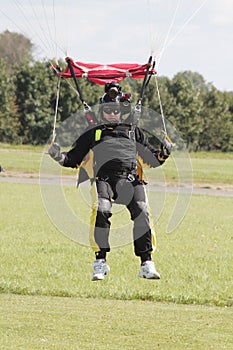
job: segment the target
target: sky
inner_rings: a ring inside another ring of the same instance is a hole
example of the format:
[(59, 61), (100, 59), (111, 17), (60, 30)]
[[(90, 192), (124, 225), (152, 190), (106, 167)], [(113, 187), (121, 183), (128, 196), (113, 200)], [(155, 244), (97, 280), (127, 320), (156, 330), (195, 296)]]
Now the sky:
[(115, 1), (97, 0), (0, 0), (0, 33), (6, 30), (21, 33), (29, 38), (34, 45), (34, 53), (36, 58), (63, 59), (68, 56), (78, 61), (104, 63), (128, 62), (133, 63), (145, 63), (152, 54), (156, 61), (156, 68), (159, 76), (167, 76), (171, 79), (176, 73), (188, 70), (201, 74), (207, 83), (211, 83), (218, 89), (222, 91), (233, 91), (233, 0), (119, 0)]

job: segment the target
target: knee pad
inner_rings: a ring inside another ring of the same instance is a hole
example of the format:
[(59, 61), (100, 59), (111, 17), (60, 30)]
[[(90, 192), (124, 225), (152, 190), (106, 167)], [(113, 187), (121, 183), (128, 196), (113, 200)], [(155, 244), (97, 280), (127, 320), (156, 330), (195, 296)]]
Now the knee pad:
[(144, 201), (138, 201), (136, 202), (138, 206), (138, 207), (141, 211), (145, 213), (148, 212), (148, 204)]
[(133, 220), (148, 216), (148, 204), (144, 201), (136, 201), (134, 205), (132, 206), (130, 210), (131, 214), (131, 219)]
[(112, 205), (109, 199), (103, 198), (99, 198), (98, 201), (98, 211), (101, 212), (109, 212), (111, 211), (111, 207)]

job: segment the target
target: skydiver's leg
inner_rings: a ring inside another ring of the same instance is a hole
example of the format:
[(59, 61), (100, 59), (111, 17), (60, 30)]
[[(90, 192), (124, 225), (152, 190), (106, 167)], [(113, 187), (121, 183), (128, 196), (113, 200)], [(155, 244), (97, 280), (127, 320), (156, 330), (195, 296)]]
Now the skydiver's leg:
[(143, 185), (139, 183), (134, 188), (134, 193), (133, 197), (131, 201), (127, 207), (131, 214), (131, 218), (134, 222), (133, 233), (134, 243), (134, 247), (135, 255), (140, 257), (142, 263), (147, 260), (151, 260), (151, 255), (155, 248), (154, 244), (155, 242), (155, 237), (153, 237), (154, 233), (151, 226), (150, 219), (149, 211), (146, 193)]
[(150, 218), (148, 204), (145, 190), (142, 184), (139, 184), (134, 187), (134, 195), (132, 200), (127, 207), (131, 214), (131, 218), (134, 222), (134, 228), (133, 230), (135, 255), (141, 257), (141, 264), (138, 276), (142, 278), (151, 279), (160, 279), (160, 274), (156, 270), (155, 265), (151, 258), (151, 255), (155, 249), (155, 238), (153, 228), (150, 223)]
[(99, 249), (96, 253), (96, 259), (106, 259), (106, 253), (110, 251), (109, 239), (109, 235), (111, 223), (109, 219), (112, 215), (111, 210), (112, 205), (111, 200), (113, 194), (110, 186), (107, 182), (102, 180), (98, 180), (96, 184), (97, 191), (98, 195), (98, 205), (97, 209), (95, 225), (94, 234), (94, 239)]

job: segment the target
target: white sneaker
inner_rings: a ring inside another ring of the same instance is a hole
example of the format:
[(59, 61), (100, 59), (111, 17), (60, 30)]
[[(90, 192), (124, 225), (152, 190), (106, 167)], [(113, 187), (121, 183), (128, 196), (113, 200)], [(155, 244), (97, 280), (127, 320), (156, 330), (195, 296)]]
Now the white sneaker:
[(146, 261), (141, 265), (139, 273), (139, 277), (149, 279), (160, 279), (160, 274), (156, 271), (154, 262), (152, 261)]
[(110, 270), (110, 268), (107, 264), (106, 260), (104, 259), (98, 259), (94, 261), (93, 264), (94, 269), (92, 277), (92, 281), (101, 280), (103, 280), (107, 274)]

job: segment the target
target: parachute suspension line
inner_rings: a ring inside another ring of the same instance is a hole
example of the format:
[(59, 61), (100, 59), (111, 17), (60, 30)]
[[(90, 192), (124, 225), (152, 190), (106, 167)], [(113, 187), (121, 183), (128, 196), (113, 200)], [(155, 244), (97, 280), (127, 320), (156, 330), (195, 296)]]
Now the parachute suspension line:
[[(54, 70), (55, 74), (57, 74), (58, 77), (60, 70), (60, 68), (58, 64), (56, 67), (55, 67), (52, 61), (49, 61), (50, 64), (52, 69)], [(78, 92), (70, 82), (70, 81), (67, 80), (69, 79), (64, 79), (64, 80), (69, 86), (77, 95), (78, 96), (79, 96)], [(59, 77), (62, 78), (62, 76)]]
[(52, 38), (52, 34), (51, 36), (51, 40), (53, 41), (55, 49), (55, 56), (56, 64), (59, 65), (58, 62), (58, 48), (61, 52), (61, 53), (67, 56), (67, 51), (63, 46), (63, 45), (58, 44), (57, 36), (57, 32), (56, 15), (55, 4), (55, 0), (52, 0), (52, 18), (54, 30), (53, 31), (54, 39)]
[(149, 37), (150, 41), (149, 39), (151, 54), (151, 55), (157, 59), (158, 54), (160, 51), (160, 47), (162, 46), (162, 42), (163, 40), (161, 36), (162, 35), (158, 35), (158, 32), (154, 26), (155, 20), (153, 20), (153, 8), (151, 2), (151, 0), (146, 0), (147, 4), (147, 9), (148, 15), (147, 13), (147, 18)]
[[(21, 33), (23, 33), (28, 38), (29, 32), (33, 42), (35, 45), (35, 38), (39, 42), (37, 47), (39, 47), (42, 52), (46, 54), (46, 56), (51, 56), (51, 55), (57, 59), (58, 55), (57, 53), (58, 49), (63, 53), (61, 54), (66, 54), (65, 49), (58, 45), (56, 36), (54, 39), (52, 31), (51, 23), (55, 23), (55, 0), (53, 0), (53, 4), (51, 7), (51, 13), (47, 12), (45, 0), (40, 0), (40, 7), (42, 14), (37, 12), (35, 8), (35, 5), (32, 0), (27, 0), (28, 4), (28, 10), (30, 10), (30, 16), (26, 16), (27, 10), (26, 6), (25, 1), (21, 0), (12, 0), (12, 6), (14, 6), (14, 10), (17, 9), (17, 14), (22, 18), (23, 22), (20, 26), (14, 21), (5, 13), (0, 9), (0, 13), (2, 13), (14, 26), (18, 28)], [(35, 29), (35, 25), (37, 25), (37, 29)], [(50, 17), (53, 18), (50, 22)]]
[(149, 40), (151, 51), (151, 55), (154, 56), (153, 47), (154, 39), (152, 27), (151, 9), (151, 5), (150, 0), (147, 0), (147, 8), (148, 24), (149, 36)]
[(161, 98), (158, 85), (157, 77), (155, 76), (156, 87), (159, 103), (161, 116), (164, 130), (163, 131), (163, 132), (165, 136), (166, 139), (167, 136), (167, 131), (166, 127), (164, 114), (163, 109)]
[[(32, 2), (32, 0), (28, 0), (30, 4), (34, 17), (38, 25), (41, 32), (41, 33), (43, 40), (41, 41), (45, 41), (46, 45), (50, 51), (51, 52), (53, 52), (53, 46), (51, 44), (50, 39), (47, 35), (48, 28), (47, 30), (43, 27), (41, 19), (36, 11)], [(47, 17), (46, 13), (45, 12), (44, 14), (43, 16), (46, 21)], [(45, 11), (44, 7), (43, 10), (44, 13)], [(43, 5), (43, 2), (42, 3)]]
[[(28, 33), (33, 33), (33, 26), (30, 21), (31, 20), (28, 20), (25, 14), (26, 11), (22, 4), (18, 1), (17, 0), (13, 0), (13, 2), (21, 17), (24, 22), (20, 27), (15, 21), (14, 21), (6, 14), (0, 10), (4, 15), (4, 16), (8, 18), (8, 20), (16, 26), (16, 28), (18, 28), (21, 33), (27, 37)], [(41, 38), (38, 39), (41, 41)]]
[[(55, 73), (58, 77), (57, 88), (56, 100), (54, 118), (53, 131), (52, 135), (52, 139), (51, 144), (54, 143), (56, 136), (56, 127), (57, 119), (58, 109), (60, 94), (61, 79), (64, 77), (60, 76), (59, 77), (60, 68), (58, 65), (56, 66), (53, 65), (52, 62), (49, 61), (50, 64)], [(65, 79), (65, 81), (74, 92), (80, 97), (79, 93), (67, 79)], [(89, 120), (90, 124), (96, 123), (97, 122), (92, 115), (87, 115), (87, 119), (89, 116)], [(83, 103), (85, 108), (85, 111), (90, 113), (91, 112), (91, 108), (82, 100)]]
[(164, 52), (168, 45), (167, 45), (170, 35), (171, 32), (174, 25), (176, 16), (180, 5), (180, 0), (178, 0), (177, 4), (176, 5), (175, 12), (174, 10), (173, 16), (171, 20), (171, 22), (168, 29), (167, 34), (165, 38), (164, 42), (160, 51), (159, 57), (158, 60), (158, 66), (159, 64), (161, 59)]
[(61, 79), (62, 78), (58, 77), (57, 89), (56, 102), (55, 108), (54, 121), (53, 130), (52, 139), (52, 143), (54, 143), (56, 136), (56, 124), (57, 120), (58, 108), (60, 93), (60, 83)]
[[(24, 22), (22, 25), (23, 26), (20, 26), (15, 22), (6, 14), (0, 10), (9, 20), (12, 23), (27, 37), (28, 35), (28, 33), (33, 34), (38, 38), (44, 50), (47, 49), (48, 49), (48, 43), (46, 40), (46, 44), (39, 34), (35, 32), (34, 27), (34, 26), (31, 21), (33, 17), (27, 18), (25, 14), (27, 12), (26, 11), (25, 7), (21, 4), (21, 2), (17, 0), (13, 0), (13, 2), (19, 13)], [(29, 0), (31, 8), (35, 17), (35, 11), (32, 4)]]
[(57, 59), (58, 55), (57, 48), (58, 48), (57, 41), (57, 34), (56, 23), (55, 8), (55, 4), (54, 0), (53, 1), (53, 6), (52, 4), (53, 10), (53, 18), (54, 28), (54, 32), (55, 48), (55, 52), (56, 62), (58, 65), (58, 59), (57, 61), (58, 57)]
[[(168, 41), (168, 37), (167, 39), (166, 42), (166, 46), (165, 43), (163, 46), (162, 53), (166, 50), (177, 37), (182, 33), (185, 28), (193, 19), (206, 3), (209, 0), (203, 0), (203, 1), (200, 5), (192, 14), (184, 23), (179, 30), (175, 33), (173, 37)], [(176, 11), (175, 12), (173, 18), (175, 17)], [(177, 4), (177, 8), (178, 10), (178, 6)], [(169, 32), (171, 31), (170, 29)], [(180, 0), (179, 1), (180, 3)], [(174, 20), (173, 21), (174, 23)]]
[[(51, 41), (51, 42), (55, 47), (54, 51), (52, 49), (52, 53), (53, 55), (55, 50), (56, 53), (56, 40), (55, 42), (51, 32), (51, 27), (50, 27), (47, 13), (44, 2), (44, 0), (41, 0), (44, 15), (43, 16), (45, 20), (46, 28), (43, 29), (48, 33), (48, 40)], [(57, 59), (57, 56), (56, 57)]]

